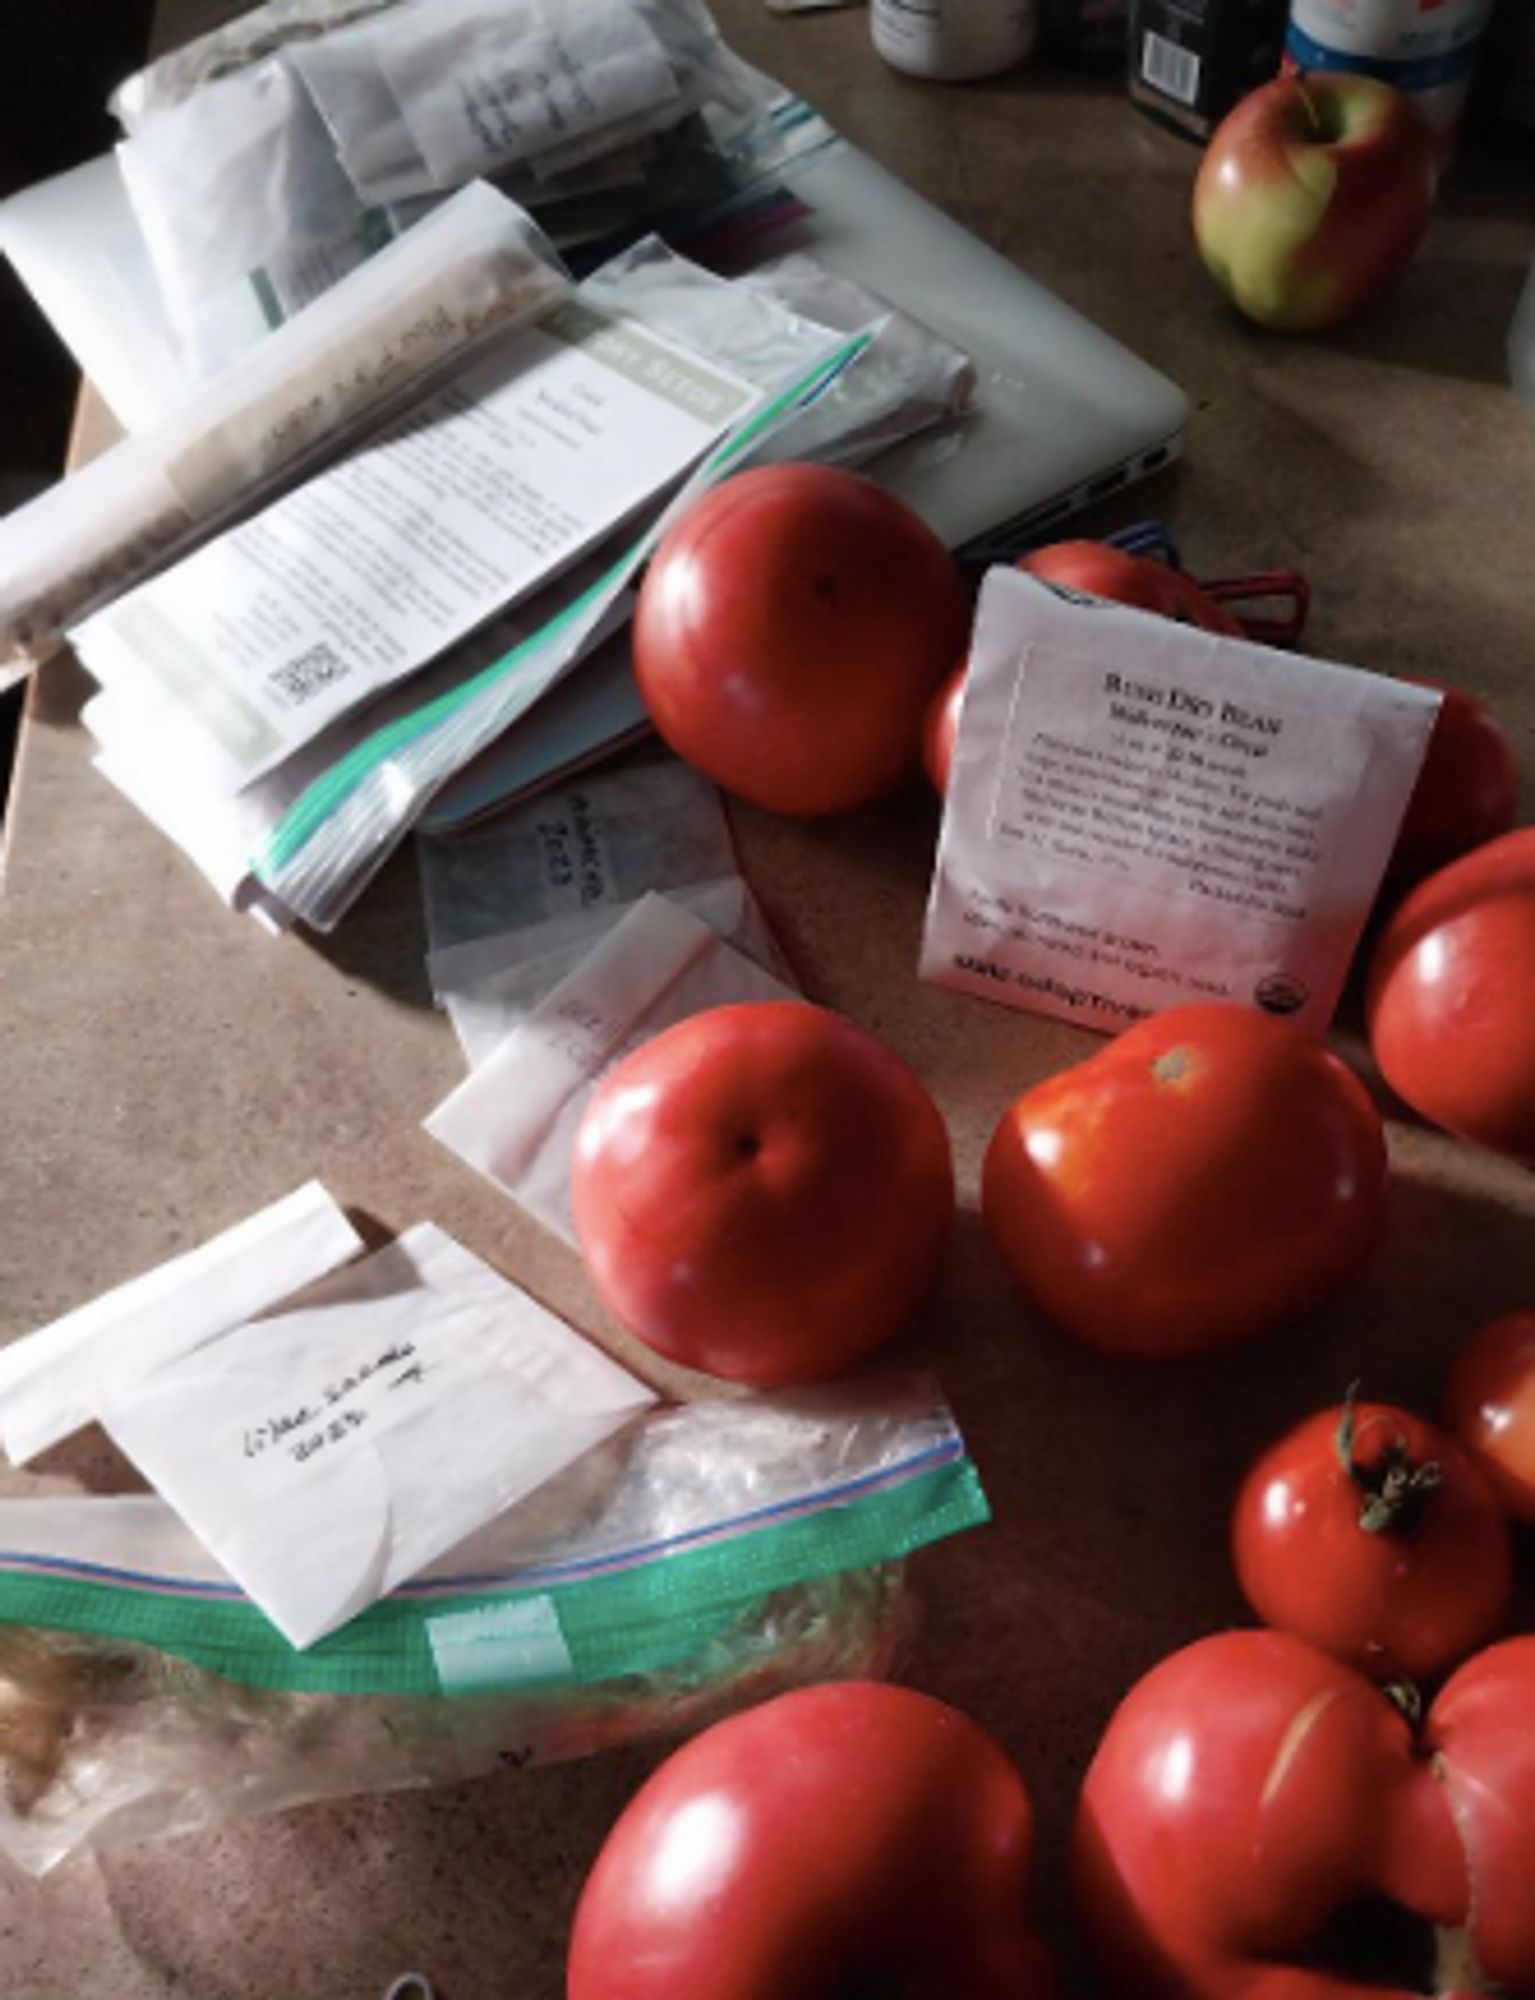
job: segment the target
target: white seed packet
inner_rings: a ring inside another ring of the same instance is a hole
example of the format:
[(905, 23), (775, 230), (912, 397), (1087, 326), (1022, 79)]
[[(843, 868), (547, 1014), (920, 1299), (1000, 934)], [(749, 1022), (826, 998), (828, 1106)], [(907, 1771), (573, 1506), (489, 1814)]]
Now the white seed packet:
[(603, 1077), (639, 1045), (686, 1018), (715, 1007), (743, 1002), (798, 1000), (802, 996), (722, 941), (709, 925), (663, 896), (647, 895), (426, 1120), (424, 1128), (569, 1244), (577, 1245), (568, 1189), (575, 1136), (588, 1101)]
[(527, 1295), (432, 1225), (421, 1225), (318, 1290), (301, 1309), (244, 1325), (105, 1401), (100, 1414), (111, 1436), (294, 1646), (306, 1647), (343, 1624), (568, 1465), (656, 1400), (652, 1392)]
[(1202, 1001), (1249, 1003), (1320, 1032), (1329, 1021), (1423, 759), (1440, 698), (1402, 682), (1224, 637), (1094, 599), (1068, 598), (1014, 569), (993, 568), (982, 587), (922, 954), (923, 978), (1109, 1033), (1170, 1005)]
[(636, 119), (654, 120), (646, 130), (677, 122), (689, 107), (662, 42), (637, 8), (623, 4), (589, 4), (578, 10), (537, 0), (506, 0), (492, 9), (481, 0), (437, 0), (430, 8), (404, 8), (369, 25), (378, 66), (438, 187), (450, 187), (465, 179), (549, 154), (561, 162), (577, 156), (578, 141), (599, 151), (632, 135)]
[(431, 949), (430, 969), (451, 971), (453, 949), (636, 900), (648, 889), (661, 891), (734, 873), (735, 860), (719, 789), (681, 759), (669, 758), (593, 773), (542, 793), (527, 803), (454, 835), (418, 835), (418, 850)]
[[(508, 938), (504, 936), (457, 948), (446, 956), (455, 969), (438, 973), (440, 997), (470, 1068), (480, 1066), (553, 990), (638, 906), (632, 902), (607, 907), (590, 916), (555, 920), (513, 937), (518, 956), (508, 956)], [(668, 887), (666, 899), (706, 923), (725, 943), (790, 987), (793, 974), (747, 883), (736, 874), (712, 882)]]
[(374, 44), (374, 21), (370, 16), (357, 24), (289, 46), (284, 59), (300, 74), (329, 133), (341, 165), (361, 201), (369, 205), (387, 205), (413, 199), (437, 187), (378, 61)]
[(448, 1013), (469, 1064), (476, 1067), (648, 892), (662, 892), (710, 925), (721, 937), (788, 984), (793, 976), (753, 896), (738, 873), (720, 793), (708, 779), (678, 759), (666, 758), (576, 779), (459, 834), (417, 837), (431, 948), (427, 961), (434, 992)]
[(384, 213), (365, 209), (338, 163), (330, 137), (300, 77), (278, 58), (207, 84), (172, 110), (150, 120), (118, 149), (119, 166), (185, 361), (197, 377), (210, 376), (257, 338), (360, 264), (394, 232)]
[(313, 1181), (209, 1241), (96, 1299), (0, 1351), (0, 1440), (13, 1464), (24, 1464), (94, 1419), (103, 1400), (168, 1361), (191, 1352), (356, 1257), (363, 1242), (324, 1187)]

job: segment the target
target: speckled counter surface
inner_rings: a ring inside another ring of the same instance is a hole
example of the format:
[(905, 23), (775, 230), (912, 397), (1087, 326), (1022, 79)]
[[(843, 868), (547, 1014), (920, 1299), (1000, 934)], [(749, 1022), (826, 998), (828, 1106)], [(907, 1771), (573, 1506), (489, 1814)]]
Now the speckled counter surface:
[[(1535, 1302), (1535, 1184), (1525, 1172), (1396, 1122), (1390, 1240), (1349, 1298), (1261, 1347), (1165, 1375), (1125, 1371), (1030, 1323), (987, 1248), (974, 1211), (979, 1152), (1008, 1097), (1093, 1046), (1079, 1033), (919, 985), (912, 975), (937, 813), (916, 787), (874, 812), (825, 826), (734, 813), (743, 862), (808, 992), (890, 1041), (928, 1081), (955, 1133), (964, 1207), (941, 1285), (902, 1351), (939, 1367), (990, 1486), (997, 1522), (919, 1563), (926, 1614), (910, 1677), (974, 1712), (1020, 1759), (1040, 1807), (1042, 1925), (1064, 1943), (1060, 1864), (1072, 1796), (1102, 1723), (1127, 1683), (1167, 1650), (1241, 1615), (1224, 1554), (1225, 1512), (1237, 1472), (1267, 1436), (1362, 1373), (1373, 1393), (1432, 1404), (1447, 1352), (1491, 1312)], [(1185, 385), (1196, 403), (1186, 466), (1091, 525), (1155, 509), (1175, 522), (1196, 569), (1301, 564), (1315, 583), (1314, 649), (1348, 662), (1450, 678), (1496, 701), (1535, 781), (1535, 641), (1531, 635), (1535, 422), (1504, 387), (1502, 340), (1532, 246), (1532, 178), (1473, 161), (1453, 179), (1420, 260), (1381, 308), (1337, 336), (1307, 344), (1256, 337), (1230, 319), (1198, 270), (1184, 219), (1195, 155), (1133, 114), (1110, 81), (1029, 71), (994, 85), (939, 90), (897, 80), (870, 54), (862, 12), (773, 18), (755, 0), (719, 0), (722, 22), (740, 50), (813, 98), (848, 135)], [(449, 1025), (428, 1006), (414, 871), (408, 856), (388, 871), (331, 942), (273, 941), (223, 911), (187, 865), (92, 772), (76, 717), (84, 681), (65, 668), (35, 690), (25, 732), (0, 908), (0, 1338), (10, 1338), (205, 1237), (314, 1174), (384, 1233), (432, 1217), (623, 1355), (575, 1259), (432, 1144), (419, 1122), (461, 1072)], [(204, 1838), (69, 1864), (40, 1889), (0, 1877), (0, 1993), (21, 2000), (370, 2000), (407, 1963), (430, 1971), (447, 2000), (558, 2000), (566, 1923), (587, 1862), (652, 1755), (634, 1752), (437, 1791), (309, 1809)], [(45, 1460), (46, 1475), (110, 1489), (125, 1471), (97, 1436)]]

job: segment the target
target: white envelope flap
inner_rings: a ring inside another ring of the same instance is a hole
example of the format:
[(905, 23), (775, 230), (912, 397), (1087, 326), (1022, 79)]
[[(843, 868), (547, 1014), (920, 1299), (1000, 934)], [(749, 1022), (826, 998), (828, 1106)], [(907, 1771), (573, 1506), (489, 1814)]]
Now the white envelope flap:
[(243, 1326), (104, 1403), (101, 1419), (121, 1447), (292, 1643), (304, 1647), (336, 1628), (653, 1403), (653, 1393), (509, 1282), (437, 1230), (426, 1225), (318, 1288), (303, 1308)]
[(362, 1241), (322, 1184), (311, 1182), (211, 1240), (92, 1301), (0, 1353), (0, 1436), (13, 1463), (24, 1464), (92, 1419), (100, 1401), (178, 1355), (189, 1352), (284, 1299), (362, 1251)]

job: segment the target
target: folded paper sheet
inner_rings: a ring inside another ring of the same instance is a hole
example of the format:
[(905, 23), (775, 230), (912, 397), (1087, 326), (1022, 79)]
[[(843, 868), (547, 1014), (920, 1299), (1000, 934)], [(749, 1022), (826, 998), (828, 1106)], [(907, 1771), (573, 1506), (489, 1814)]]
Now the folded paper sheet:
[(1111, 1033), (1170, 1004), (1220, 1000), (1254, 1005), (1319, 1031), (1327, 1026), (1421, 765), (1440, 699), (1421, 687), (1232, 639), (1095, 599), (1070, 599), (1016, 570), (994, 568), (983, 583), (923, 949), (924, 978)]
[(370, 445), (87, 621), (72, 636), (87, 668), (104, 687), (154, 707), (191, 766), (231, 792), (258, 780), (359, 704), (412, 674), (546, 583), (679, 477), (757, 397), (747, 381), (642, 325), (577, 296), (496, 350)]
[(102, 1421), (120, 1446), (292, 1644), (303, 1647), (342, 1625), (568, 1465), (656, 1400), (650, 1391), (544, 1308), (432, 1225), (421, 1225), (315, 1291), (304, 1307), (241, 1327), (103, 1402)]
[(795, 991), (722, 941), (709, 924), (660, 895), (644, 898), (428, 1118), (425, 1128), (567, 1242), (576, 1243), (568, 1186), (575, 1136), (588, 1100), (603, 1076), (637, 1046), (674, 1024), (712, 1007), (752, 1001), (800, 999)]
[[(653, 459), (638, 472), (644, 437), (624, 424), (618, 404), (637, 396), (652, 428), (703, 426), (696, 405), (700, 384), (728, 379), (748, 385), (732, 441), (711, 457), (706, 483), (732, 458), (738, 435), (792, 416), (750, 415), (757, 397), (786, 372), (819, 385), (862, 348), (856, 339), (828, 352), (833, 337), (767, 299), (745, 294), (646, 239), (588, 280), (572, 309), (591, 303), (599, 324), (634, 329), (621, 354), (603, 339), (573, 358), (588, 387), (599, 381), (607, 429), (580, 394), (568, 409), (542, 400), (554, 385), (521, 380), (523, 416), (537, 443), (530, 453), (506, 410), (458, 407), (436, 430), (417, 412), (403, 461), (391, 460), (381, 486), (377, 452), (365, 452), (91, 622), (120, 670), (116, 686), (86, 708), (105, 774), (178, 843), (236, 908), (257, 902), (280, 925), (290, 912), (326, 927), (337, 919), (440, 785), (472, 762), (628, 616), (627, 580), (650, 543), (615, 525), (638, 479), (665, 480)], [(538, 527), (547, 516), (557, 541), (573, 524), (560, 492), (573, 493), (587, 519), (604, 504), (582, 468), (604, 487), (614, 529), (595, 551), (414, 673), (406, 640), (425, 658), (473, 612), (465, 598), (507, 594), (476, 563), (486, 546), (503, 572), (509, 557), (554, 569), (563, 560)], [(221, 658), (226, 680), (191, 671), (182, 635), (159, 632), (155, 614), (223, 554), (241, 568), (243, 597), (212, 590), (188, 607), (204, 648)], [(315, 528), (313, 546), (285, 543), (280, 575), (263, 576), (263, 528), (276, 516), (288, 533)], [(444, 568), (442, 538), (453, 541), (438, 474), (455, 491), (465, 542)], [(623, 374), (637, 354), (661, 371), (647, 386)], [(132, 631), (145, 604), (159, 637)], [(552, 461), (556, 477), (546, 493), (533, 474)], [(248, 626), (253, 648), (220, 650)], [(265, 771), (240, 784), (235, 767)]]
[(273, 1306), (357, 1256), (363, 1242), (324, 1187), (313, 1181), (213, 1239), (103, 1296), (0, 1351), (0, 1440), (13, 1463), (24, 1464), (93, 1419), (103, 1398)]
[(555, 305), (571, 288), (524, 212), (486, 184), (475, 183), (277, 332), (235, 372), (181, 396), (174, 416), (122, 442), (0, 524), (0, 676), (45, 659), (62, 645), (64, 630), (113, 594), (128, 589), (287, 478), (358, 439), (483, 342)]

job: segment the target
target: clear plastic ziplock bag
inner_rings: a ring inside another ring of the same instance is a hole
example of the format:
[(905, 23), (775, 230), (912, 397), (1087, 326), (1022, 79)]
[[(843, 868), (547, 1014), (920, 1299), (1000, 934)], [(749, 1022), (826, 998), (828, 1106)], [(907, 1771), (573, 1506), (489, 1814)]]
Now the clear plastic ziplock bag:
[(988, 1519), (985, 1497), (952, 1417), (930, 1381), (874, 1378), (815, 1392), (700, 1402), (644, 1417), (329, 1640), (295, 1653), (154, 1496), (0, 1500), (0, 1852), (39, 1875), (84, 1842), (121, 1843), (206, 1828), (323, 1798), (449, 1781), (508, 1766), (578, 1757), (650, 1735), (677, 1732), (806, 1681), (888, 1672), (907, 1621), (901, 1562), (908, 1553)]
[(632, 0), (588, 0), (579, 8), (545, 0), (435, 0), (430, 7), (404, 7), (363, 32), (428, 172), (427, 186), (447, 187), (475, 174), (546, 160), (556, 171), (678, 122), (700, 99), (680, 64), (672, 61), (664, 39)]
[(272, 55), (291, 42), (301, 42), (402, 4), (402, 0), (268, 0), (201, 36), (171, 50), (125, 80), (109, 99), (109, 108), (127, 132), (135, 132), (147, 118), (174, 108), (198, 89)]
[(251, 864), (253, 875), (282, 905), (319, 931), (332, 928), (443, 784), (487, 746), (588, 651), (609, 612), (671, 524), (763, 442), (816, 402), (869, 345), (870, 335), (860, 334), (832, 345), (823, 358), (797, 370), (784, 387), (728, 432), (643, 535), (533, 634), (469, 680), (370, 735), (312, 783), (286, 813)]
[(862, 466), (894, 445), (935, 426), (960, 420), (971, 402), (976, 368), (967, 354), (883, 299), (801, 251), (772, 260), (742, 275), (741, 284), (762, 291), (791, 310), (845, 333), (869, 331), (873, 342), (860, 367), (847, 376), (761, 455), (766, 459), (807, 458), (850, 467)]
[(231, 41), (223, 64), (205, 64), (194, 85), (145, 114), (143, 90), (126, 85), (118, 100), (133, 125), (118, 162), (185, 364), (198, 376), (220, 369), (416, 220), (424, 208), (479, 174), (496, 174), (535, 208), (618, 183), (631, 189), (617, 212), (644, 227), (646, 149), (688, 123), (714, 162), (713, 185), (727, 189), (737, 178), (703, 114), (710, 111), (727, 136), (767, 125), (776, 86), (730, 54), (698, 0), (438, 0), (402, 0), (400, 5), (294, 19), (279, 10), (266, 35), (249, 29)]
[(301, 78), (276, 58), (215, 82), (148, 124), (118, 147), (117, 162), (184, 362), (196, 377), (211, 376), (388, 242), (396, 232), (386, 209), (365, 207), (337, 161), (328, 132)]

